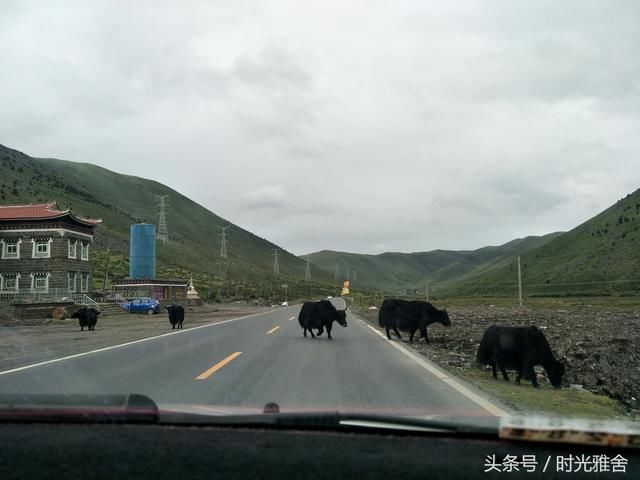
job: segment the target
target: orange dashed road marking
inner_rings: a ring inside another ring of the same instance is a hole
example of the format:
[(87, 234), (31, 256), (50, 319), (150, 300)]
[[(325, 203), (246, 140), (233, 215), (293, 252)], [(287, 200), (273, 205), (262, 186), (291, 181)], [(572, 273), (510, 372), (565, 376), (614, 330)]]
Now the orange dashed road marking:
[(201, 380), (205, 380), (217, 371), (226, 365), (241, 354), (243, 352), (235, 352), (213, 366), (209, 369), (199, 375), (194, 379)]

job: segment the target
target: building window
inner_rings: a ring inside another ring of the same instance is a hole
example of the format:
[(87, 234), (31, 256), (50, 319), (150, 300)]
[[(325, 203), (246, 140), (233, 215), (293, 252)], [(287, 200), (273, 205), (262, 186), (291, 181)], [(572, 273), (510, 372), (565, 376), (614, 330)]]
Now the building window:
[(86, 293), (84, 292), (88, 292), (89, 288), (89, 275), (88, 273), (84, 273), (82, 274), (81, 275), (81, 292)]
[(49, 282), (49, 273), (48, 272), (44, 273), (31, 273), (31, 290), (41, 292), (48, 292)]
[(14, 240), (16, 239), (5, 239), (0, 241), (2, 244), (2, 251), (1, 253), (2, 259), (20, 259), (20, 247), (21, 239)]
[(19, 287), (19, 280), (20, 274), (0, 274), (0, 291), (18, 291)]
[(45, 239), (40, 238), (40, 239), (32, 239), (33, 245), (33, 251), (32, 258), (50, 258), (51, 250), (51, 244), (52, 240), (51, 238)]
[(75, 272), (68, 272), (68, 290), (71, 294), (76, 292), (76, 278), (77, 276)]
[(81, 245), (81, 259), (84, 260), (89, 260), (89, 243), (87, 242), (82, 242)]
[(77, 240), (69, 239), (68, 244), (68, 258), (73, 259), (77, 258)]

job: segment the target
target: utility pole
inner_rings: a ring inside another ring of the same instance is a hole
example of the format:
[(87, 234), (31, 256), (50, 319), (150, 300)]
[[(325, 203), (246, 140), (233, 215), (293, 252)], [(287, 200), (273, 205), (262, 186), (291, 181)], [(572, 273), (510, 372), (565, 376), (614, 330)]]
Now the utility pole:
[(274, 274), (279, 274), (280, 272), (278, 258), (278, 248), (274, 248), (274, 259), (273, 270)]
[(339, 280), (339, 265), (336, 261), (335, 265), (335, 269), (334, 278), (336, 281)]
[(425, 281), (425, 287), (426, 301), (429, 302), (429, 292), (428, 281)]
[(310, 264), (309, 259), (310, 258), (306, 257), (306, 261), (305, 280), (307, 282), (309, 282), (311, 279)]
[(519, 256), (517, 257), (518, 277), (519, 298), (519, 306), (521, 307), (523, 306), (522, 291), (521, 267), (521, 257)]
[(157, 236), (157, 239), (161, 240), (165, 245), (168, 241), (168, 232), (166, 220), (167, 215), (166, 210), (167, 205), (164, 200), (169, 196), (167, 195), (155, 195), (159, 200), (158, 206), (160, 210), (158, 215), (159, 217)]
[(109, 266), (110, 260), (110, 251), (111, 241), (107, 246), (106, 258), (105, 267), (105, 274), (103, 282), (103, 286), (102, 290), (103, 300), (104, 301), (105, 292), (106, 288), (106, 284), (108, 279)]
[(352, 282), (355, 283), (357, 278), (357, 271), (354, 270), (352, 273)]

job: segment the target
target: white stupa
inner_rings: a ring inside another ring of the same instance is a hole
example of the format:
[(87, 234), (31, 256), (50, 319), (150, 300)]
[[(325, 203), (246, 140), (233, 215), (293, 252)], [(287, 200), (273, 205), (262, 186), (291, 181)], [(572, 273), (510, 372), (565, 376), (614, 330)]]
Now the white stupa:
[(193, 277), (191, 273), (191, 275), (189, 285), (187, 291), (187, 300), (190, 301), (194, 301), (194, 303), (199, 303), (201, 300), (196, 289), (195, 288), (193, 282)]

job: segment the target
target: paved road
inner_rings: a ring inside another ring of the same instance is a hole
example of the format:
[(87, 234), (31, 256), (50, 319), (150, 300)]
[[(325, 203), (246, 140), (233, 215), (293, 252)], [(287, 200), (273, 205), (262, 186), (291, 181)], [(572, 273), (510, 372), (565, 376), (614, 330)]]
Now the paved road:
[(304, 338), (297, 321), (298, 307), (288, 307), (257, 315), (191, 329), (34, 367), (0, 374), (0, 393), (139, 393), (148, 395), (160, 404), (192, 404), (260, 408), (267, 402), (277, 402), (283, 411), (316, 410), (362, 410), (399, 414), (489, 415), (488, 411), (429, 371), (413, 358), (405, 354), (358, 319), (349, 314), (347, 329), (334, 324), (332, 342), (324, 336), (314, 339)]

